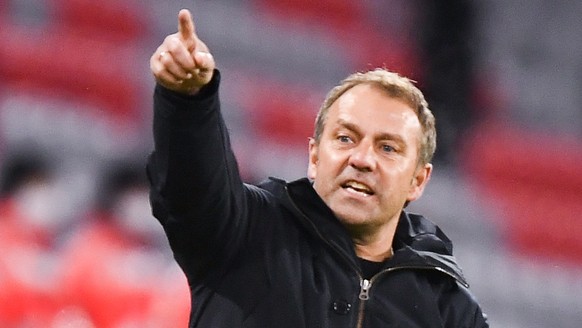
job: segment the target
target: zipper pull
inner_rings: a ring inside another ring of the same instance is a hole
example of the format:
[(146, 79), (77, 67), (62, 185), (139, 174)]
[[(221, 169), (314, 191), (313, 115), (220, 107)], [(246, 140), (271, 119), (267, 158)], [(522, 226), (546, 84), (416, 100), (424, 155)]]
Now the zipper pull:
[(361, 288), (359, 296), (360, 301), (361, 300), (368, 300), (369, 298), (369, 290), (371, 286), (371, 282), (370, 281), (366, 279), (362, 279), (360, 284)]

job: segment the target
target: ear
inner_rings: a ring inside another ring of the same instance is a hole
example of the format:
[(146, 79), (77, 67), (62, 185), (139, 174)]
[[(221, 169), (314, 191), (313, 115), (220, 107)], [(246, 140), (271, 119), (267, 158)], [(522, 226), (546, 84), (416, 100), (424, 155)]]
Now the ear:
[(317, 174), (318, 154), (318, 144), (315, 140), (314, 138), (309, 138), (309, 157), (308, 170), (307, 174), (309, 179), (313, 180), (315, 179)]
[(417, 169), (411, 183), (410, 189), (408, 194), (407, 201), (411, 202), (420, 198), (427, 184), (430, 179), (433, 168), (432, 164), (429, 163)]

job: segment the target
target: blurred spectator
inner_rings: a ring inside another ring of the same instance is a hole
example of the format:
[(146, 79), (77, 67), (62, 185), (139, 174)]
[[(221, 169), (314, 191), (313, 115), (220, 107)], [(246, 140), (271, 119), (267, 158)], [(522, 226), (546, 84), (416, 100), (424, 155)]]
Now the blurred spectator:
[[(99, 190), (96, 208), (88, 214), (85, 222), (70, 241), (64, 256), (64, 266), (63, 293), (69, 310), (84, 313), (96, 327), (161, 326), (186, 326), (189, 302), (187, 286), (183, 284), (185, 292), (180, 293), (179, 288), (174, 288), (169, 285), (184, 281), (175, 278), (176, 266), (167, 250), (165, 238), (161, 227), (149, 213), (148, 193), (145, 182), (145, 171), (142, 167), (129, 164), (108, 166)], [(161, 306), (158, 302), (163, 293), (162, 288), (174, 291), (170, 308)], [(165, 280), (168, 276), (174, 277), (171, 281)]]
[(0, 224), (3, 229), (11, 229), (10, 239), (23, 243), (30, 243), (37, 244), (47, 247), (51, 246), (58, 234), (60, 219), (58, 215), (58, 206), (51, 191), (54, 180), (53, 174), (48, 162), (39, 152), (28, 151), (9, 155), (3, 165), (0, 184)]
[(141, 162), (127, 162), (124, 161), (105, 166), (100, 185), (98, 185), (97, 199), (95, 209), (89, 218), (96, 223), (107, 223), (124, 235), (124, 239), (130, 239), (132, 244), (152, 248), (163, 249), (166, 245), (162, 228), (152, 216), (149, 204), (149, 186), (146, 179), (145, 170)]
[(435, 155), (435, 160), (447, 164), (451, 164), (456, 160), (454, 152), (458, 145), (458, 140), (471, 124), (474, 116), (471, 100), (474, 84), (474, 58), (473, 50), (476, 46), (475, 41), (475, 7), (472, 0), (424, 0), (417, 3), (420, 15), (420, 47), (424, 71), (422, 81), (422, 88), (437, 120), (437, 151)]
[(53, 172), (48, 162), (37, 152), (10, 155), (3, 165), (0, 187), (0, 296), (0, 327), (78, 327), (82, 328), (143, 326), (158, 327), (186, 327), (188, 318), (189, 294), (185, 278), (171, 258), (161, 226), (151, 217), (143, 167), (124, 164), (107, 167), (99, 189), (96, 205), (65, 241), (63, 230), (74, 230), (71, 221), (59, 218), (59, 193), (55, 192)]
[[(473, 0), (419, 0), (415, 1), (399, 0), (371, 0), (371, 14), (385, 39), (391, 40), (389, 51), (383, 54), (385, 63), (388, 67), (416, 79), (437, 119), (437, 149), (434, 160), (440, 164), (453, 164), (456, 160), (455, 152), (459, 139), (472, 122), (474, 115), (472, 101), (474, 83), (475, 57), (473, 52), (476, 47), (476, 6)], [(395, 54), (402, 53), (407, 65), (398, 65), (388, 59)], [(377, 52), (375, 42), (372, 48)]]
[(58, 261), (55, 253), (56, 245), (60, 240), (60, 232), (63, 228), (64, 221), (59, 217), (58, 197), (52, 192), (53, 184), (53, 173), (47, 160), (38, 152), (26, 152), (10, 154), (2, 167), (0, 187), (0, 248), (2, 255), (0, 259), (0, 327), (41, 327), (54, 316), (58, 309)]

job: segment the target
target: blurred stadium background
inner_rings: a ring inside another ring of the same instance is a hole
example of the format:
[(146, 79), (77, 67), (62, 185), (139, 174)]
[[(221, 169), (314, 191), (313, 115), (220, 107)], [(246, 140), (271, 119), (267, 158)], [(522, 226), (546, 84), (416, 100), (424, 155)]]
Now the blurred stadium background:
[(349, 73), (383, 65), (415, 80), (428, 98), (439, 123), (439, 145), (435, 175), (424, 197), (410, 207), (437, 222), (455, 242), (456, 254), (493, 327), (579, 327), (582, 320), (582, 68), (582, 1), (462, 0), (282, 0), (276, 1), (178, 0), (0, 0), (0, 166), (0, 327), (186, 327), (189, 302), (185, 279), (173, 262), (161, 230), (150, 215), (143, 167), (151, 147), (151, 110), (153, 82), (147, 60), (166, 34), (175, 32), (178, 9), (189, 8), (193, 13), (199, 35), (212, 49), (223, 75), (222, 96), (224, 110), (245, 180), (252, 183), (271, 175), (291, 179), (304, 176), (307, 160), (307, 138), (311, 133), (315, 114), (327, 91)]

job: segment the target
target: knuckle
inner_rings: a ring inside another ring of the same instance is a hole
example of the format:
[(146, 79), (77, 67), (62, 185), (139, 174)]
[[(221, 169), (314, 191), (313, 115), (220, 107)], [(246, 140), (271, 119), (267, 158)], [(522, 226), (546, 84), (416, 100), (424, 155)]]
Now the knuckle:
[(166, 42), (166, 46), (169, 51), (176, 51), (181, 47), (181, 43), (179, 39), (178, 38), (174, 36), (170, 36), (170, 37), (166, 39), (165, 44)]
[(159, 62), (163, 64), (163, 65), (167, 65), (170, 59), (170, 55), (165, 52), (166, 53), (162, 53), (157, 57)]
[(175, 35), (169, 35), (167, 36), (166, 36), (163, 43), (168, 44), (172, 42), (172, 39), (176, 38), (175, 37)]

